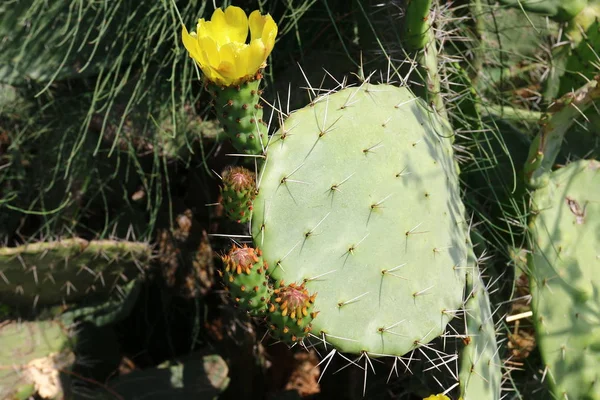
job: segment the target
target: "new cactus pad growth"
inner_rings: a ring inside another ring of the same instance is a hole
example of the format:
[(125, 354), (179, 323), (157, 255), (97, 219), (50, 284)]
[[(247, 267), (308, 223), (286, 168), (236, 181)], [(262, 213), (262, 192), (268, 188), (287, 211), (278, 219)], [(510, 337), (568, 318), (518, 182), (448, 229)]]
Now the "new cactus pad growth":
[(232, 87), (228, 87), (207, 83), (207, 90), (212, 94), (214, 101), (214, 108), (225, 133), (237, 150), (245, 154), (262, 154), (267, 138), (267, 130), (266, 123), (262, 120), (263, 110), (260, 101), (260, 74), (258, 79)]
[(532, 251), (529, 257), (530, 283), (538, 345), (547, 371), (547, 378), (557, 398), (580, 399), (600, 399), (600, 325), (598, 321), (600, 302), (598, 295), (600, 286), (600, 236), (600, 162), (592, 160), (581, 160), (570, 164), (553, 172), (547, 186), (535, 191), (532, 198), (534, 215), (530, 224)]
[(261, 248), (273, 279), (301, 283), (309, 293), (317, 293), (313, 306), (318, 313), (312, 322), (312, 333), (334, 345), (339, 351), (353, 353), (367, 352), (372, 355), (402, 355), (443, 334), (448, 322), (462, 305), (468, 247), (466, 222), (458, 185), (458, 174), (450, 141), (452, 135), (439, 123), (436, 114), (406, 88), (389, 85), (372, 85), (365, 82), (359, 87), (349, 88), (317, 98), (308, 106), (291, 114), (271, 139), (259, 182), (259, 193), (254, 202), (252, 225), (255, 245)]
[(261, 251), (247, 246), (240, 247), (234, 245), (226, 255), (222, 257), (224, 265), (224, 270), (222, 273), (223, 280), (232, 298), (241, 309), (248, 311), (253, 315), (258, 315), (262, 314), (266, 311), (268, 302), (270, 298), (272, 289), (270, 287), (267, 274), (268, 266), (261, 256)]
[(270, 330), (275, 337), (285, 342), (292, 343), (302, 339), (308, 335), (312, 328), (311, 323), (318, 313), (313, 306), (316, 298), (316, 294), (310, 294), (306, 288), (304, 283), (299, 285), (292, 283), (286, 286), (283, 279), (274, 291), (270, 301), (268, 318)]
[(256, 191), (255, 174), (244, 167), (229, 167), (224, 172), (222, 176), (222, 183), (221, 189), (222, 203), (226, 214), (231, 220), (243, 223), (250, 221), (252, 210), (252, 203), (256, 195)]

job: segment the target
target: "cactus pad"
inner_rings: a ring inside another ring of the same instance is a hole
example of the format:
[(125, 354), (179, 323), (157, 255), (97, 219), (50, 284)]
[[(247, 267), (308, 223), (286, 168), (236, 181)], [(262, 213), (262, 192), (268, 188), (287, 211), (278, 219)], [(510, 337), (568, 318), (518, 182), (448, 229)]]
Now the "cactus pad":
[(44, 306), (78, 302), (84, 299), (89, 301), (96, 299), (106, 301), (114, 291), (138, 277), (151, 257), (151, 249), (149, 243), (106, 240), (89, 241), (79, 238), (48, 242), (38, 242), (11, 248), (0, 248), (0, 301), (13, 306)]
[(271, 289), (269, 285), (267, 273), (268, 266), (261, 257), (261, 251), (247, 246), (239, 247), (234, 245), (230, 250), (228, 254), (223, 257), (224, 271), (222, 274), (224, 282), (231, 296), (240, 308), (249, 312), (254, 315), (258, 315), (263, 314), (266, 310), (271, 293)]
[(251, 219), (252, 206), (252, 202), (256, 194), (255, 174), (244, 167), (229, 167), (224, 172), (222, 176), (223, 186), (221, 187), (222, 203), (227, 216), (234, 221), (241, 223), (246, 223)]
[(465, 305), (467, 336), (460, 358), (460, 371), (459, 375), (461, 399), (466, 400), (476, 400), (480, 399), (493, 400), (498, 400), (501, 396), (502, 365), (500, 359), (494, 321), (490, 304), (489, 295), (476, 265), (471, 273), (467, 274), (467, 289), (470, 296)]
[(75, 360), (72, 350), (73, 342), (68, 331), (57, 321), (22, 322), (6, 321), (0, 327), (0, 335), (2, 342), (0, 349), (0, 398), (6, 399), (19, 398), (28, 398), (37, 393), (42, 399), (56, 399), (63, 398), (64, 394), (59, 371), (70, 368)]
[(291, 114), (270, 140), (264, 165), (259, 177), (259, 192), (254, 203), (252, 230), (255, 245), (261, 248), (273, 279), (302, 283), (310, 293), (316, 293), (314, 311), (318, 313), (312, 323), (312, 333), (337, 347), (340, 351), (352, 353), (368, 352), (372, 355), (402, 355), (442, 334), (454, 312), (462, 306), (467, 254), (467, 225), (458, 185), (458, 174), (451, 145), (452, 134), (443, 128), (435, 113), (405, 87), (365, 84), (357, 88), (349, 88), (317, 98), (308, 106)]
[(533, 210), (535, 214), (530, 224), (532, 251), (529, 260), (532, 307), (540, 352), (548, 370), (547, 376), (557, 398), (580, 399), (600, 399), (600, 326), (599, 322), (600, 256), (600, 162), (591, 160), (580, 160), (553, 172), (548, 185), (533, 194)]

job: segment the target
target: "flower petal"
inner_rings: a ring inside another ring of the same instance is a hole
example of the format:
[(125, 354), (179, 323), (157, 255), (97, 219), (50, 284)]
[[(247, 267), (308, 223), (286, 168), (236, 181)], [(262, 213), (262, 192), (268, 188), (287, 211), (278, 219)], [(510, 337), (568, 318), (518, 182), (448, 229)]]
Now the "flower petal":
[(212, 31), (210, 22), (205, 21), (204, 18), (202, 18), (198, 20), (196, 31), (198, 37), (212, 36)]
[(220, 62), (220, 55), (219, 50), (217, 44), (211, 37), (206, 36), (204, 37), (199, 37), (198, 42), (204, 56), (199, 62), (206, 64), (205, 65), (216, 69)]
[(270, 54), (274, 46), (276, 37), (278, 32), (278, 28), (277, 25), (270, 15), (267, 15), (264, 27), (262, 33), (261, 37), (264, 44), (267, 50), (266, 53), (265, 58)]
[(188, 52), (190, 57), (199, 62), (201, 55), (200, 46), (197, 37), (190, 35), (184, 24), (182, 27), (182, 39), (184, 46)]
[(262, 37), (262, 34), (265, 23), (265, 17), (262, 16), (259, 10), (255, 10), (250, 14), (249, 19), (249, 25), (251, 33), (251, 41)]
[(225, 19), (229, 28), (230, 36), (229, 38), (231, 42), (245, 43), (248, 35), (248, 19), (244, 11), (240, 7), (230, 6), (225, 10)]
[(225, 78), (230, 80), (230, 84), (231, 83), (240, 78), (244, 76), (244, 71), (238, 71), (236, 67), (236, 58), (238, 57), (240, 46), (245, 46), (238, 43), (229, 43), (219, 48), (219, 54), (221, 58), (217, 71)]
[(206, 78), (212, 82), (221, 83), (228, 82), (218, 71), (221, 61), (220, 53), (216, 43), (211, 37), (200, 37), (198, 40), (201, 57), (197, 60), (200, 67)]
[(233, 6), (229, 6), (224, 13), (220, 8), (215, 9), (210, 22), (199, 21), (199, 29), (201, 24), (202, 31), (208, 36), (212, 37), (217, 43), (219, 47), (232, 42), (245, 43), (248, 33), (248, 20), (245, 13), (241, 8)]
[(246, 70), (245, 69), (246, 75), (254, 75), (262, 66), (266, 59), (266, 49), (264, 44), (261, 39), (256, 39), (251, 42), (247, 50), (245, 55), (248, 60)]

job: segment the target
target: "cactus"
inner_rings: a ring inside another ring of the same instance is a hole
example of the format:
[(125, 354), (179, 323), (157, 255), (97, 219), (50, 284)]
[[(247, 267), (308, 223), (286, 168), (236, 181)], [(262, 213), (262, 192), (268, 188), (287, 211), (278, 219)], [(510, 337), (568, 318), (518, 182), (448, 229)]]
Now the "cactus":
[(571, 25), (571, 28), (567, 35), (572, 41), (572, 48), (566, 61), (564, 74), (560, 80), (560, 87), (558, 95), (561, 96), (584, 85), (588, 81), (594, 77), (599, 71), (597, 63), (600, 50), (600, 4), (594, 4), (587, 7), (576, 19)]
[(0, 336), (2, 340), (2, 346), (0, 346), (0, 398), (6, 399), (19, 398), (27, 399), (36, 394), (42, 399), (62, 399), (67, 389), (62, 387), (60, 375), (62, 370), (69, 369), (76, 360), (72, 350), (74, 345), (70, 333), (59, 321), (48, 321), (24, 322), (9, 321), (0, 324)]
[(461, 354), (459, 379), (460, 379), (460, 392), (462, 400), (474, 400), (478, 399), (497, 400), (502, 396), (500, 392), (502, 375), (501, 364), (496, 336), (496, 331), (491, 310), (489, 295), (481, 276), (479, 269), (476, 267), (467, 273), (467, 292), (469, 296), (465, 304), (465, 314), (467, 330), (467, 334), (464, 347)]
[(115, 290), (119, 290), (121, 284), (135, 280), (145, 268), (151, 256), (150, 245), (146, 243), (109, 240), (89, 241), (79, 238), (33, 243), (12, 248), (0, 248), (0, 301), (9, 305), (31, 307), (76, 303), (83, 300), (104, 302), (109, 299)]
[(587, 0), (500, 0), (501, 4), (521, 9), (522, 10), (540, 14), (561, 22), (568, 21), (575, 17), (587, 4)]
[[(221, 123), (226, 134), (232, 141), (235, 148), (242, 153), (255, 155), (262, 154), (266, 139), (266, 125), (262, 120), (262, 107), (259, 103), (261, 93), (259, 89), (263, 69), (266, 65), (266, 60), (273, 48), (278, 30), (277, 25), (269, 14), (263, 15), (257, 10), (248, 16), (240, 7), (229, 6), (224, 11), (220, 8), (215, 9), (210, 21), (205, 21), (203, 17), (198, 21), (196, 32), (189, 34), (186, 27), (182, 27), (182, 40), (189, 53), (204, 74), (206, 88), (213, 96), (217, 117)], [(250, 44), (246, 43), (250, 30)]]
[(560, 150), (566, 133), (580, 115), (593, 105), (596, 100), (600, 99), (600, 74), (576, 91), (566, 94), (554, 103), (550, 109), (550, 113), (545, 115), (540, 123), (542, 127), (530, 146), (529, 156), (524, 169), (526, 182), (531, 188), (540, 188), (545, 186), (548, 182), (552, 167)]
[(596, 2), (590, 2), (580, 13), (566, 24), (564, 35), (561, 46), (557, 46), (552, 52), (552, 63), (548, 79), (545, 83), (544, 97), (550, 101), (580, 87), (598, 72), (597, 59), (600, 50), (598, 30), (598, 19), (600, 15), (600, 4)]
[(406, 88), (383, 84), (375, 85), (364, 82), (360, 87), (347, 89), (315, 99), (312, 104), (292, 114), (271, 139), (264, 166), (259, 178), (259, 193), (255, 199), (252, 223), (254, 244), (262, 250), (273, 279), (303, 285), (311, 296), (315, 295), (312, 334), (331, 343), (342, 352), (402, 355), (442, 334), (447, 323), (462, 304), (467, 254), (467, 229), (464, 218), (464, 208), (458, 191), (457, 168), (454, 162), (448, 134), (437, 120), (435, 114)]
[(598, 296), (600, 259), (598, 255), (600, 223), (600, 163), (592, 160), (579, 160), (555, 171), (550, 176), (548, 185), (534, 192), (532, 198), (533, 217), (530, 226), (532, 253), (528, 259), (531, 293), (533, 297), (532, 306), (539, 348), (546, 367), (546, 374), (556, 398), (575, 399), (600, 399), (600, 341), (600, 326), (598, 322), (598, 311), (600, 304)]
[(267, 263), (263, 260), (261, 251), (246, 246), (240, 247), (234, 245), (227, 254), (222, 258), (225, 267), (222, 273), (223, 280), (231, 296), (239, 307), (244, 310), (248, 311), (253, 315), (261, 315), (266, 311), (268, 303), (270, 299), (272, 290), (269, 284), (267, 273), (268, 267)]
[(431, 28), (431, 21), (429, 17), (430, 11), (432, 4), (432, 0), (408, 0), (406, 7), (406, 22), (404, 35), (405, 37), (404, 45), (411, 50), (419, 50), (425, 47), (429, 40), (428, 32)]
[(228, 366), (221, 356), (214, 354), (193, 353), (184, 357), (163, 362), (155, 368), (132, 372), (109, 381), (107, 385), (111, 391), (97, 391), (92, 398), (99, 400), (113, 400), (117, 395), (125, 399), (143, 398), (148, 399), (187, 399), (192, 398), (217, 399), (230, 383)]
[(222, 125), (225, 135), (229, 138), (236, 149), (245, 154), (261, 154), (266, 143), (267, 124), (262, 120), (263, 110), (259, 100), (262, 92), (258, 89), (261, 81), (260, 73), (258, 79), (232, 87), (220, 86), (215, 84), (207, 83), (207, 90), (212, 94), (218, 119)]
[(244, 167), (228, 167), (222, 175), (223, 184), (221, 188), (222, 203), (226, 214), (229, 218), (240, 223), (246, 223), (251, 220), (252, 208), (252, 202), (256, 195), (256, 191), (255, 174)]

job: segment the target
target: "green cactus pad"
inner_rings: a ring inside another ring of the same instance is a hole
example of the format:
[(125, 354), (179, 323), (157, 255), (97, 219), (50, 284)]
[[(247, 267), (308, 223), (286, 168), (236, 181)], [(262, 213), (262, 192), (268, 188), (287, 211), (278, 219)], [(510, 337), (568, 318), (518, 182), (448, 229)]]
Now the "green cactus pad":
[(495, 327), (488, 293), (479, 271), (475, 265), (472, 274), (470, 270), (467, 276), (467, 292), (470, 296), (465, 305), (467, 336), (460, 358), (460, 370), (459, 374), (461, 398), (465, 400), (498, 400), (501, 396), (502, 365), (499, 354)]
[(530, 224), (532, 250), (529, 259), (531, 293), (533, 298), (531, 305), (536, 325), (537, 341), (542, 357), (547, 368), (547, 378), (557, 398), (580, 399), (600, 399), (600, 325), (599, 320), (600, 300), (599, 296), (600, 282), (600, 162), (591, 160), (580, 160), (553, 172), (548, 185), (535, 191), (532, 199), (534, 216)]
[(138, 277), (151, 257), (152, 252), (149, 243), (108, 240), (89, 241), (78, 238), (49, 242), (38, 242), (12, 248), (8, 247), (0, 248), (0, 301), (11, 306), (46, 306), (96, 300), (105, 301), (120, 287)]
[(225, 267), (222, 273), (223, 280), (232, 298), (241, 309), (248, 311), (253, 315), (261, 315), (266, 311), (271, 292), (267, 274), (268, 266), (261, 257), (261, 251), (246, 246), (240, 247), (234, 245), (230, 250), (228, 254), (222, 257), (223, 262)]
[(365, 351), (372, 355), (402, 355), (442, 334), (454, 312), (462, 307), (467, 255), (467, 225), (458, 187), (458, 174), (450, 141), (452, 134), (443, 129), (434, 112), (406, 88), (365, 83), (358, 88), (349, 88), (315, 99), (312, 104), (292, 114), (271, 139), (264, 165), (259, 177), (259, 193), (255, 199), (252, 223), (255, 246), (261, 248), (274, 280), (304, 283), (309, 293), (316, 293), (314, 309), (318, 314), (312, 322), (312, 334), (327, 340), (343, 352), (358, 353)]
[(0, 398), (5, 399), (17, 398), (21, 395), (27, 398), (37, 393), (44, 399), (62, 399), (64, 395), (64, 389), (61, 384), (60, 371), (67, 369), (74, 363), (75, 359), (72, 349), (74, 343), (67, 329), (58, 321), (21, 322), (13, 321), (6, 321), (0, 327), (0, 334), (2, 345), (0, 345)]
[(504, 0), (500, 0), (501, 4), (513, 7), (518, 9), (543, 15), (562, 22), (569, 21), (577, 15), (586, 6), (587, 0)]
[(259, 88), (261, 78), (240, 84), (239, 86), (225, 87), (219, 86), (209, 82), (206, 83), (207, 90), (211, 93), (214, 99), (214, 109), (226, 135), (237, 150), (245, 154), (262, 154), (263, 148), (267, 141), (265, 124), (262, 119), (263, 112), (262, 106), (259, 102), (261, 92)]
[(255, 174), (244, 167), (228, 167), (222, 175), (223, 186), (221, 187), (222, 203), (224, 209), (227, 216), (234, 221), (241, 223), (246, 223), (250, 221), (252, 210), (252, 203), (256, 194)]
[(159, 400), (218, 399), (220, 394), (228, 388), (230, 382), (228, 365), (222, 357), (216, 354), (193, 353), (173, 360), (165, 361), (154, 368), (140, 369), (131, 372), (108, 381), (111, 392), (100, 390), (95, 393), (94, 400), (114, 400), (118, 393), (122, 399), (132, 399)]
[(560, 96), (578, 89), (595, 76), (598, 72), (598, 68), (596, 64), (600, 50), (600, 3), (597, 4), (591, 3), (583, 11), (570, 25), (567, 34), (571, 42), (564, 72), (560, 80), (560, 88), (558, 94)]
[(299, 285), (292, 283), (287, 285), (282, 281), (280, 281), (277, 288), (273, 292), (269, 306), (268, 318), (270, 331), (276, 338), (288, 343), (293, 343), (303, 339), (311, 331), (312, 327), (311, 323), (318, 313), (314, 311), (315, 294), (310, 294), (303, 283)]

